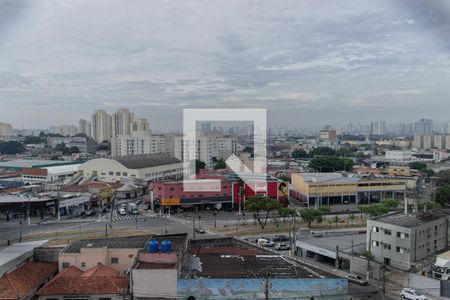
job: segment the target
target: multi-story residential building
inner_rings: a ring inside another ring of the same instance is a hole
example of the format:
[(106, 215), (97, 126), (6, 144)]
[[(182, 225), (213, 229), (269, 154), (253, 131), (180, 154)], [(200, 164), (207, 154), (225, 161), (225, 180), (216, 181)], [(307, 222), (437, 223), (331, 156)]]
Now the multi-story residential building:
[(131, 123), (130, 134), (134, 136), (148, 136), (150, 133), (150, 127), (148, 122), (147, 119), (143, 118), (134, 118)]
[(412, 152), (410, 151), (394, 150), (390, 150), (392, 151), (386, 151), (385, 156), (385, 157), (387, 160), (400, 161), (407, 161), (412, 159)]
[(432, 135), (427, 135), (423, 136), (423, 148), (426, 149), (430, 149), (434, 148), (434, 140)]
[(0, 121), (0, 137), (10, 137), (12, 134), (13, 128), (11, 124), (7, 123), (1, 123)]
[(129, 135), (130, 133), (130, 126), (133, 120), (133, 114), (130, 113), (129, 109), (124, 108), (120, 108), (116, 112), (112, 114), (112, 137), (115, 137), (121, 135)]
[[(231, 154), (236, 153), (237, 142), (234, 137), (227, 135), (219, 135), (213, 134), (211, 135), (201, 135), (196, 138), (195, 152), (195, 157), (205, 163), (207, 168), (214, 168), (214, 160), (224, 159), (226, 160)], [(184, 141), (183, 137), (178, 136), (174, 138), (174, 156), (181, 160), (187, 161), (194, 156), (189, 151), (190, 148), (189, 141)]]
[(308, 206), (313, 205), (354, 204), (358, 204), (363, 203), (367, 204), (379, 202), (386, 198), (399, 198), (403, 199), (406, 191), (406, 181), (400, 179), (370, 178), (362, 177), (355, 174), (329, 173), (295, 173), (291, 175), (292, 184), (290, 192), (291, 196), (305, 202)]
[(84, 134), (88, 136), (90, 135), (90, 132), (88, 126), (89, 128), (88, 122), (84, 119), (80, 119), (79, 122), (79, 133)]
[(110, 115), (104, 110), (96, 110), (91, 118), (91, 137), (98, 143), (105, 141), (110, 141), (112, 136), (112, 119)]
[(325, 129), (320, 131), (320, 138), (322, 139), (326, 139), (331, 140), (336, 138), (336, 130), (329, 129)]
[(372, 121), (371, 124), (371, 134), (374, 135), (385, 135), (386, 133), (386, 122), (384, 121)]
[(414, 128), (414, 134), (417, 135), (432, 135), (433, 123), (434, 122), (430, 119), (420, 119), (419, 121), (415, 123)]
[(111, 141), (111, 154), (113, 157), (130, 156), (143, 155), (147, 154), (151, 154), (150, 143), (150, 137), (143, 137), (128, 135), (118, 135), (120, 136), (113, 137)]
[(49, 127), (49, 132), (52, 134), (59, 134), (63, 136), (73, 136), (79, 133), (79, 129), (77, 126), (68, 124), (64, 124), (57, 126), (53, 125)]
[(418, 213), (414, 214), (394, 213), (367, 220), (367, 249), (373, 254), (373, 261), (404, 270), (408, 270), (417, 263), (425, 258), (446, 248), (448, 240), (448, 215), (440, 211), (434, 211), (430, 213)]

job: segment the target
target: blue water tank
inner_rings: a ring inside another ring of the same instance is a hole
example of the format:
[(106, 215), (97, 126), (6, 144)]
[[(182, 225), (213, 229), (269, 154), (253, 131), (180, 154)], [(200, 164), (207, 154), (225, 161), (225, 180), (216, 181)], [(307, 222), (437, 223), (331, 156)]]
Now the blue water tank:
[(152, 253), (156, 253), (158, 252), (159, 244), (157, 240), (151, 240), (148, 244), (148, 252)]
[(167, 253), (171, 252), (172, 244), (170, 240), (165, 240), (161, 242), (161, 252), (163, 253)]

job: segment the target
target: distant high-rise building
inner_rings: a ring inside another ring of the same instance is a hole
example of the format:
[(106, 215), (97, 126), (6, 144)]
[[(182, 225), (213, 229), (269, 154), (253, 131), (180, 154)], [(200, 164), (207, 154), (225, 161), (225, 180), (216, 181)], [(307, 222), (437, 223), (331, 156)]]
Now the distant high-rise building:
[(97, 143), (101, 143), (103, 141), (111, 141), (112, 133), (112, 119), (110, 115), (104, 110), (96, 110), (92, 116), (91, 121), (91, 136)]
[(84, 119), (80, 119), (79, 122), (79, 133), (87, 135), (89, 135), (88, 132), (88, 122)]
[(11, 124), (7, 123), (1, 123), (0, 121), (0, 137), (8, 137), (12, 135), (13, 128)]
[(386, 122), (384, 121), (372, 121), (371, 124), (371, 134), (374, 135), (385, 135), (386, 133)]
[(432, 135), (433, 123), (434, 122), (430, 119), (420, 119), (419, 121), (415, 123), (414, 128), (414, 135)]
[(130, 133), (133, 136), (149, 136), (150, 134), (150, 129), (149, 122), (144, 118), (134, 118), (131, 124)]
[(112, 114), (112, 136), (125, 135), (131, 134), (130, 133), (130, 126), (133, 119), (133, 115), (130, 113), (129, 109), (124, 108), (120, 108), (116, 112)]

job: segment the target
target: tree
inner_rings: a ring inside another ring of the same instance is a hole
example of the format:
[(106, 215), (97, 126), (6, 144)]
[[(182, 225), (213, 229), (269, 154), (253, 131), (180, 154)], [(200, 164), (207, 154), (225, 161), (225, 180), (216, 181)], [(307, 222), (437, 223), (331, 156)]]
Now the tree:
[(397, 199), (387, 198), (382, 200), (381, 204), (389, 210), (393, 208), (394, 208), (398, 207), (399, 203), (399, 200)]
[(432, 195), (432, 197), (436, 200), (434, 201), (440, 204), (440, 205), (445, 206), (449, 204), (450, 202), (450, 185), (446, 185), (440, 187), (435, 190), (435, 195)]
[(267, 223), (268, 217), (270, 212), (278, 208), (278, 202), (271, 198), (259, 195), (255, 195), (245, 201), (244, 205), (245, 211), (253, 212), (263, 231)]
[(26, 145), (33, 144), (37, 144), (46, 143), (46, 138), (44, 137), (38, 136), (40, 137), (32, 136), (26, 136), (24, 139), (23, 143)]
[(291, 152), (291, 156), (295, 159), (306, 158), (310, 157), (309, 156), (308, 152), (307, 152), (303, 149), (297, 149)]
[(317, 218), (318, 210), (314, 208), (306, 208), (302, 210), (300, 210), (300, 217), (308, 224), (308, 228), (310, 228), (312, 222)]
[(281, 207), (278, 210), (278, 214), (282, 219), (283, 217), (283, 223), (285, 223), (285, 219), (288, 217), (291, 217), (295, 215), (296, 211), (293, 209)]
[(310, 157), (321, 156), (334, 156), (336, 155), (336, 151), (333, 149), (329, 147), (319, 147), (312, 149), (310, 153)]
[(195, 171), (197, 175), (201, 169), (205, 169), (206, 168), (206, 164), (202, 161), (198, 159), (196, 159), (195, 164)]
[(377, 216), (385, 214), (389, 212), (389, 208), (383, 205), (379, 204), (374, 204), (372, 205), (359, 205), (358, 207), (362, 213), (364, 213), (370, 216), (371, 218)]
[(438, 186), (450, 185), (450, 170), (442, 170), (444, 171), (440, 171), (437, 175), (438, 178), (437, 183)]
[(340, 217), (336, 215), (334, 218), (334, 221), (337, 228), (340, 219), (338, 218)]
[(25, 148), (23, 144), (17, 141), (8, 141), (6, 142), (0, 142), (0, 153), (3, 154), (10, 154), (8, 155), (23, 153), (25, 150)]
[(322, 157), (317, 157), (311, 160), (309, 164), (309, 167), (317, 171), (322, 172), (348, 171), (352, 170), (353, 166), (353, 160), (346, 158), (340, 158), (336, 156), (320, 156)]
[(227, 166), (224, 159), (220, 158), (222, 159), (216, 160), (216, 161), (214, 165), (214, 169), (225, 169)]
[(409, 164), (409, 167), (412, 169), (414, 169), (424, 173), (428, 176), (432, 176), (434, 175), (434, 171), (432, 169), (428, 169), (427, 165), (425, 163), (421, 162), (413, 162)]
[(352, 227), (354, 224), (355, 219), (356, 221), (356, 216), (354, 214), (350, 214), (348, 217), (348, 220), (351, 224)]

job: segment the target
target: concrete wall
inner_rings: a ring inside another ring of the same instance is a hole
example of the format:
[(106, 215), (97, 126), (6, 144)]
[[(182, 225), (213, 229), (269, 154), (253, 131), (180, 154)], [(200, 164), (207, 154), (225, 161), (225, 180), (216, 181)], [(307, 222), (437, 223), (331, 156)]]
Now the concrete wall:
[[(96, 266), (99, 263), (109, 266), (122, 273), (125, 274), (133, 265), (139, 249), (109, 249), (106, 247), (101, 248), (82, 248), (79, 253), (61, 253), (59, 259), (59, 271), (63, 270), (62, 266), (63, 262), (67, 262), (71, 265), (73, 265), (79, 268), (84, 271)], [(115, 257), (118, 258), (118, 263), (111, 264), (111, 258)], [(85, 266), (83, 268), (83, 262)]]
[(176, 269), (133, 269), (131, 278), (132, 282), (132, 292), (134, 297), (153, 298), (151, 297), (160, 298), (158, 297), (176, 298), (177, 294), (177, 283), (178, 275)]
[(435, 279), (427, 277), (417, 274), (413, 273), (409, 273), (409, 286), (412, 288), (420, 290), (430, 295), (438, 297), (440, 296), (440, 284), (441, 286), (440, 280)]
[[(204, 279), (178, 280), (178, 296), (183, 299), (193, 295), (198, 299), (265, 299), (264, 288), (265, 279)], [(313, 296), (317, 299), (340, 300), (347, 299), (347, 292), (348, 282), (344, 279), (298, 279), (285, 278), (281, 279), (271, 279), (272, 286), (269, 290), (269, 299), (308, 299)]]
[[(89, 297), (82, 297), (83, 299), (87, 298), (90, 300), (98, 300), (101, 298), (109, 298), (112, 300), (122, 300), (124, 299), (123, 295), (114, 295), (104, 294), (102, 295), (89, 295)], [(41, 300), (51, 299), (64, 300), (66, 296), (62, 295), (47, 295), (45, 296), (39, 296), (38, 299)], [(68, 296), (72, 296), (71, 298), (73, 298), (73, 296), (74, 295), (66, 295)]]

